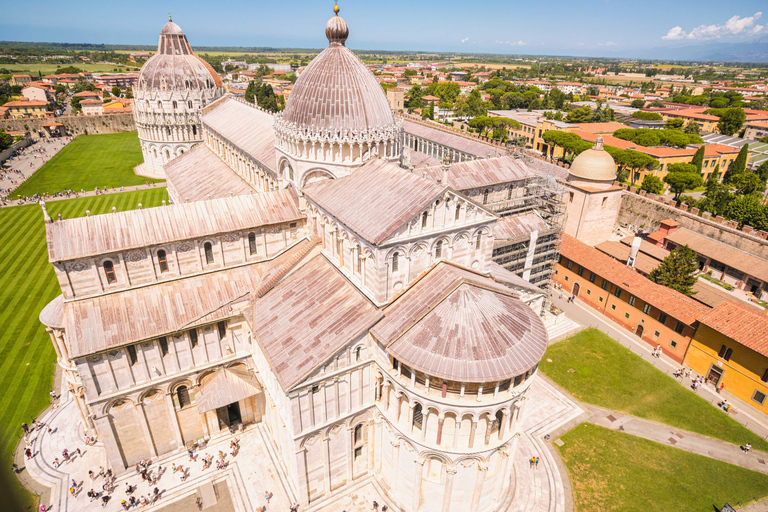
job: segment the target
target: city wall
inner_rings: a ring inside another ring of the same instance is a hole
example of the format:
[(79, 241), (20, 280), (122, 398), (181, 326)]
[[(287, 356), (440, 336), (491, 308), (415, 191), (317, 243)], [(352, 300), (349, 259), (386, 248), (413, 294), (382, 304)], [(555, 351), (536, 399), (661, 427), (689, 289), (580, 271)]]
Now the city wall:
[(25, 148), (31, 144), (31, 140), (28, 138), (26, 138), (13, 144), (13, 145), (2, 152), (0, 152), (0, 162), (5, 162), (9, 158), (17, 151)]
[(617, 222), (622, 225), (627, 226), (631, 225), (635, 228), (641, 227), (647, 231), (653, 232), (659, 229), (660, 221), (671, 218), (677, 221), (682, 227), (750, 253), (760, 258), (768, 259), (768, 232), (756, 230), (749, 226), (744, 226), (739, 231), (737, 222), (725, 220), (721, 217), (712, 217), (709, 212), (701, 212), (695, 208), (690, 208), (685, 202), (677, 207), (674, 201), (636, 190), (632, 187), (624, 192)]
[(132, 113), (122, 113), (92, 116), (63, 116), (55, 118), (29, 119), (10, 119), (0, 120), (0, 130), (9, 131), (28, 131), (33, 138), (38, 138), (43, 124), (54, 122), (63, 124), (72, 135), (95, 134), (106, 134), (136, 131), (134, 119)]

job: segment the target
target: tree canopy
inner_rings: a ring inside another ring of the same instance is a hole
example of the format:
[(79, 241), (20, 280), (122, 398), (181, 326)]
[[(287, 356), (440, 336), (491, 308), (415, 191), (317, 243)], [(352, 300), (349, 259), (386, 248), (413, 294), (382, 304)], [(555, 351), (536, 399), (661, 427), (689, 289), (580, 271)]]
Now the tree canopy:
[(668, 172), (663, 179), (669, 186), (671, 191), (675, 194), (675, 200), (678, 200), (681, 194), (687, 190), (695, 189), (703, 184), (703, 180), (695, 165), (684, 163), (677, 163), (668, 165)]
[(691, 144), (702, 144), (703, 140), (700, 136), (693, 134), (687, 134), (678, 130), (672, 129), (647, 129), (643, 128), (637, 129), (626, 128), (617, 130), (613, 134), (613, 136), (646, 147), (650, 147), (663, 145), (680, 148), (684, 148)]
[(664, 187), (663, 181), (656, 176), (650, 174), (645, 176), (641, 185), (641, 190), (643, 190), (650, 194), (659, 194), (663, 191)]
[(670, 288), (688, 296), (692, 295), (692, 289), (697, 279), (696, 274), (699, 270), (697, 256), (696, 252), (691, 249), (686, 245), (675, 248), (670, 253), (650, 274), (650, 279), (656, 283)]
[(657, 113), (653, 112), (638, 111), (631, 114), (631, 117), (647, 120), (661, 120), (663, 119), (661, 115)]

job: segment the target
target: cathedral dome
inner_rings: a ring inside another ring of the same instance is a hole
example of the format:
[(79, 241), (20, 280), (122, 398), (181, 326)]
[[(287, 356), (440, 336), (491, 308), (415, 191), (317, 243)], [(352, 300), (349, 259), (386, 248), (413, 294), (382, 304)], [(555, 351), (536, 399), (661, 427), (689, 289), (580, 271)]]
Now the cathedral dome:
[(145, 63), (140, 72), (137, 84), (137, 88), (150, 91), (178, 91), (212, 89), (222, 88), (222, 82), (218, 75), (209, 64), (202, 59), (194, 55), (185, 35), (181, 28), (170, 20), (161, 30), (157, 54), (153, 56)]
[(596, 181), (608, 181), (613, 182), (616, 178), (616, 165), (611, 155), (603, 149), (603, 137), (598, 137), (593, 147), (579, 154), (573, 161), (569, 170), (569, 174), (573, 177), (578, 178)]
[(374, 76), (357, 56), (345, 46), (349, 31), (348, 25), (338, 14), (338, 6), (335, 7), (336, 15), (326, 23), (326, 34), (330, 46), (313, 59), (298, 79), (288, 99), (282, 118), (300, 131), (361, 131), (394, 127), (395, 120), (383, 89)]

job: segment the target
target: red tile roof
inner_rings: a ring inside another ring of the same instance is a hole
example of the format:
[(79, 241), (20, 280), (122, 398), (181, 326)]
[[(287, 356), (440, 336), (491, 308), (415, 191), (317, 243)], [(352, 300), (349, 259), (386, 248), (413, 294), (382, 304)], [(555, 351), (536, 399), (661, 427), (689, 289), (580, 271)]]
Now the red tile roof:
[(726, 301), (699, 317), (699, 321), (703, 324), (764, 356), (768, 356), (768, 316), (745, 305), (741, 305), (731, 301)]
[(561, 255), (604, 278), (647, 303), (688, 325), (692, 325), (700, 315), (710, 309), (695, 300), (669, 288), (654, 283), (628, 267), (603, 253), (597, 249), (577, 240), (569, 235), (564, 234), (561, 246)]

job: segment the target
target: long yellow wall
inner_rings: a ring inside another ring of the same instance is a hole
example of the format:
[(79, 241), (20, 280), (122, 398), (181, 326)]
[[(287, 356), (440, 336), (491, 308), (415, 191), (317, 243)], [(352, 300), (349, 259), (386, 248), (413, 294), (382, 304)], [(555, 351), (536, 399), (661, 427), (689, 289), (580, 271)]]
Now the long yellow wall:
[[(768, 397), (762, 405), (752, 399), (756, 389), (768, 396), (768, 383), (762, 382), (761, 378), (768, 367), (768, 358), (738, 343), (701, 323), (695, 333), (684, 362), (698, 373), (707, 377), (711, 366), (716, 365), (724, 371), (720, 383), (725, 384), (725, 390), (764, 413), (768, 413)], [(720, 349), (723, 345), (733, 350), (730, 360), (726, 361), (718, 356)]]

